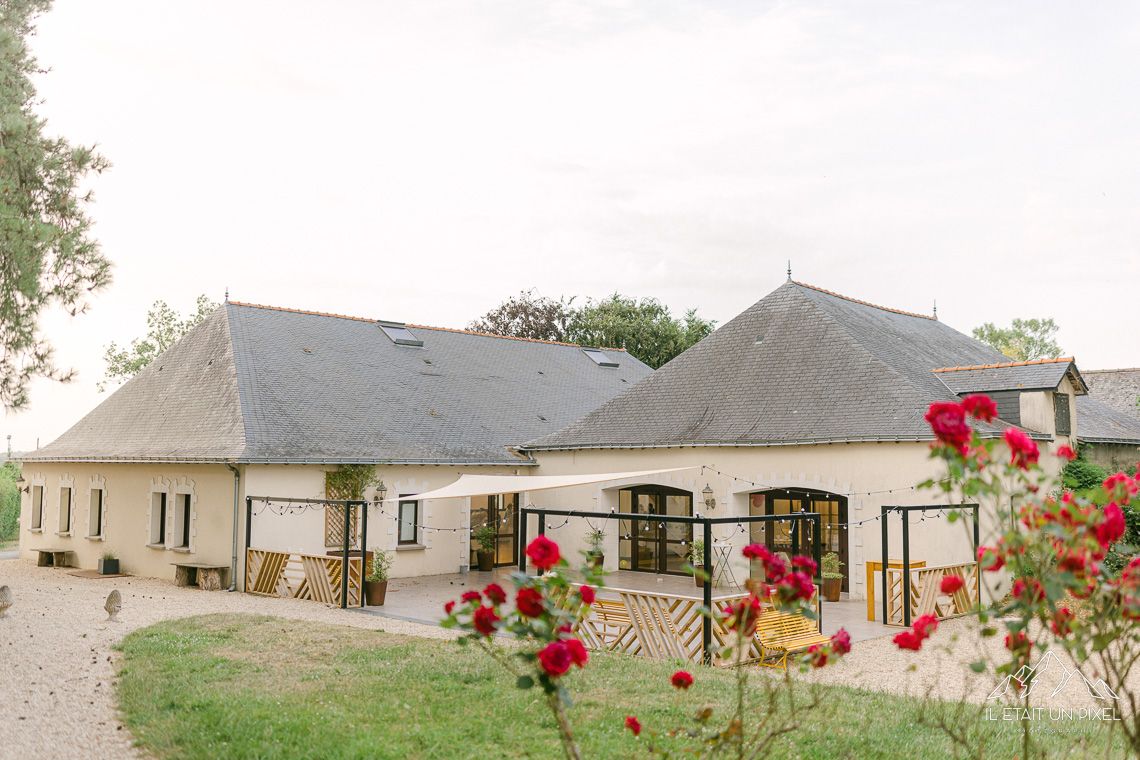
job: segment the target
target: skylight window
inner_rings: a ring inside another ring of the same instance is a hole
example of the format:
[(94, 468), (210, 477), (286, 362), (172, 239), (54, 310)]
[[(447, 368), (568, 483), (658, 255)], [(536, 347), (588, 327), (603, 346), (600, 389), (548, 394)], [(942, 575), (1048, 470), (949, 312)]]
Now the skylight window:
[(415, 346), (419, 347), (424, 345), (422, 340), (420, 340), (411, 333), (403, 323), (395, 323), (379, 322), (378, 325), (388, 338), (398, 345)]
[(619, 364), (602, 351), (598, 349), (590, 348), (583, 348), (582, 351), (599, 366), (604, 367), (617, 368)]

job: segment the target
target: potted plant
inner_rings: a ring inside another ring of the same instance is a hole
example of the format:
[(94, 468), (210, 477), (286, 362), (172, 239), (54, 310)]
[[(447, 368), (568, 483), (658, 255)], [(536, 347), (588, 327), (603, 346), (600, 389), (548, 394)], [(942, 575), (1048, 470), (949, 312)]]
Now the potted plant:
[(483, 571), (493, 570), (494, 564), (497, 536), (495, 528), (490, 525), (483, 525), (473, 531), (473, 537), (478, 547), (477, 554), (478, 570)]
[(602, 567), (604, 560), (604, 554), (602, 549), (602, 545), (607, 535), (604, 531), (599, 528), (590, 531), (586, 537), (587, 542), (590, 548), (587, 553), (590, 566), (597, 568)]
[(705, 545), (702, 539), (694, 539), (690, 545), (690, 550), (688, 554), (689, 560), (694, 569), (693, 573), (695, 578), (697, 587), (703, 587), (705, 583), (706, 579), (704, 571), (705, 553)]
[(110, 549), (103, 550), (102, 557), (98, 560), (98, 573), (104, 575), (115, 575), (119, 574), (119, 560), (114, 551)]
[(383, 550), (373, 550), (370, 568), (365, 578), (364, 587), (365, 598), (367, 606), (382, 606), (385, 601), (390, 566), (392, 560), (388, 552)]
[(840, 571), (841, 563), (837, 553), (829, 552), (823, 556), (821, 565), (822, 591), (823, 598), (830, 602), (838, 602), (840, 598), (843, 575)]

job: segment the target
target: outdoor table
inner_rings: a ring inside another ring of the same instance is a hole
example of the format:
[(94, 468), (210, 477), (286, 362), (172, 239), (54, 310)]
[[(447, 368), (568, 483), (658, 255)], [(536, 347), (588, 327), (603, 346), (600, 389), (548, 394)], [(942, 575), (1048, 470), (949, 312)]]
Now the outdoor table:
[[(867, 620), (872, 622), (876, 620), (875, 601), (875, 593), (874, 572), (882, 572), (882, 561), (868, 560), (866, 564), (866, 576)], [(902, 560), (890, 559), (887, 567), (899, 569), (903, 568)], [(913, 561), (909, 563), (911, 569), (926, 567), (926, 561)]]

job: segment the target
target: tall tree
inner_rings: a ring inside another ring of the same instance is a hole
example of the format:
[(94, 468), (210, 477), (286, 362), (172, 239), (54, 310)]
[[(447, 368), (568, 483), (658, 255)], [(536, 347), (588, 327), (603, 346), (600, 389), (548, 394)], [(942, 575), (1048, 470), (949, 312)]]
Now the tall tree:
[(570, 305), (575, 298), (555, 300), (537, 295), (533, 288), (510, 298), (480, 318), (469, 323), (467, 330), (498, 335), (562, 342), (566, 340), (568, 326), (574, 312)]
[(183, 318), (163, 301), (156, 301), (147, 315), (148, 331), (145, 337), (132, 340), (130, 347), (121, 349), (113, 342), (106, 349), (104, 359), (106, 363), (106, 379), (96, 385), (101, 393), (110, 385), (127, 381), (159, 356), (211, 313), (220, 305), (211, 301), (203, 294), (196, 299), (197, 310)]
[(91, 147), (72, 146), (64, 138), (44, 136), (46, 122), (33, 111), (38, 102), (31, 77), (44, 72), (29, 51), (27, 39), (35, 33), (34, 20), (51, 8), (51, 0), (0, 0), (0, 237), (0, 352), (0, 400), (7, 409), (26, 407), (30, 382), (38, 376), (70, 381), (75, 372), (56, 370), (51, 346), (40, 330), (40, 313), (58, 305), (74, 316), (87, 310), (89, 294), (105, 288), (111, 281), (111, 264), (100, 252), (87, 211), (94, 197), (79, 186), (88, 173), (100, 174), (111, 165)]
[(1015, 361), (1027, 361), (1043, 358), (1053, 358), (1061, 355), (1062, 350), (1053, 338), (1059, 329), (1052, 318), (1022, 320), (1015, 317), (1010, 328), (998, 328), (992, 323), (987, 323), (973, 329), (973, 337), (997, 349)]
[(690, 309), (682, 320), (674, 318), (667, 307), (654, 298), (645, 298), (640, 301), (615, 293), (607, 299), (589, 302), (575, 312), (568, 334), (571, 342), (601, 347), (621, 348), (655, 369), (660, 367), (715, 330), (715, 322), (698, 317), (695, 309)]

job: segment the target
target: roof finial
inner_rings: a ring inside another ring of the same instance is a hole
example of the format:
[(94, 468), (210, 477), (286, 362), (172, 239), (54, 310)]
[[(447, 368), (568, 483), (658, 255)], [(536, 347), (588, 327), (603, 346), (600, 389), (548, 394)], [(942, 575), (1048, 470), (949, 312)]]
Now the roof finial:
[(937, 303), (935, 298), (934, 300), (933, 317), (936, 322), (938, 318), (937, 313)]
[(225, 302), (228, 303), (229, 301), (229, 297), (228, 286), (226, 286), (225, 293)]
[(792, 276), (791, 263), (789, 259), (788, 261), (788, 267), (787, 272), (788, 282), (792, 282)]

